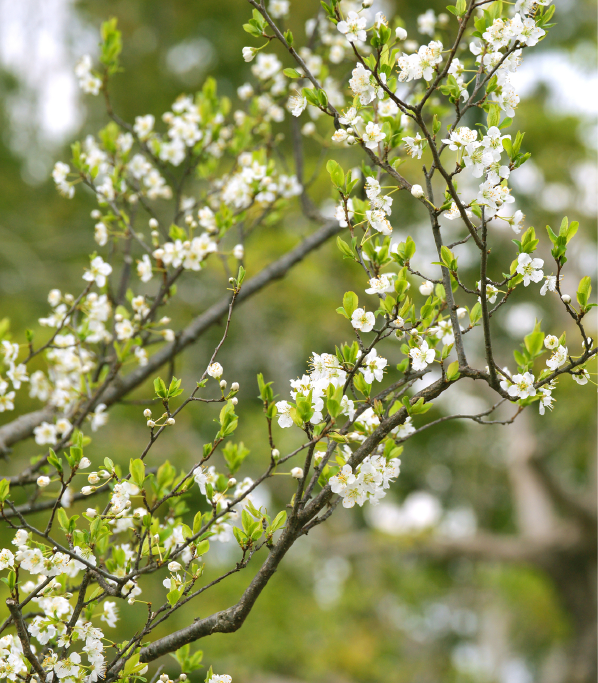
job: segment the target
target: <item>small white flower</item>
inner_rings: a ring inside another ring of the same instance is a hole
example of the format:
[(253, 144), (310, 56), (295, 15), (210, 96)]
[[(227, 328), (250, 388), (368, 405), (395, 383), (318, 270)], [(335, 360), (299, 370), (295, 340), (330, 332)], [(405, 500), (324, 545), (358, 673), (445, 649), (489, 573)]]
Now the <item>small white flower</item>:
[(95, 282), (98, 287), (103, 287), (106, 283), (106, 278), (112, 271), (112, 267), (99, 256), (97, 256), (90, 262), (90, 269), (84, 272), (83, 279), (90, 282)]
[(306, 109), (307, 105), (307, 98), (301, 95), (297, 94), (291, 96), (288, 101), (287, 106), (288, 109), (293, 116), (298, 117), (300, 116), (302, 112)]
[(433, 293), (434, 289), (434, 284), (429, 281), (425, 281), (420, 285), (419, 289), (420, 293), (425, 296), (429, 296)]
[(527, 287), (531, 282), (538, 283), (544, 276), (542, 269), (544, 263), (542, 259), (534, 258), (533, 260), (528, 253), (523, 253), (518, 256), (518, 264), (516, 270), (517, 273), (523, 275), (523, 284)]
[(427, 341), (424, 340), (419, 347), (412, 348), (409, 352), (412, 362), (413, 369), (416, 371), (424, 370), (427, 366), (429, 364), (433, 362), (435, 358), (435, 350), (429, 348)]
[(337, 30), (346, 36), (347, 40), (350, 42), (360, 41), (362, 42), (366, 40), (367, 36), (365, 29), (367, 21), (365, 17), (360, 17), (356, 12), (352, 11), (347, 14), (347, 18), (337, 23)]
[(47, 487), (50, 483), (50, 478), (47, 476), (39, 476), (37, 480), (37, 485), (42, 488)]
[(586, 385), (589, 379), (589, 375), (588, 371), (584, 368), (582, 368), (581, 373), (582, 374), (573, 374), (571, 375), (574, 381), (575, 381), (580, 385)]
[(370, 149), (376, 149), (378, 143), (382, 141), (386, 136), (382, 131), (378, 124), (376, 124), (370, 121), (366, 126), (365, 132), (363, 133), (362, 138), (366, 147)]
[(560, 344), (551, 357), (547, 360), (546, 364), (553, 372), (566, 363), (568, 354), (568, 349)]
[(302, 479), (303, 477), (303, 469), (299, 467), (292, 468), (291, 475), (291, 476), (296, 479)]
[(508, 388), (508, 394), (513, 397), (524, 399), (530, 396), (536, 396), (536, 390), (533, 385), (534, 383), (534, 377), (531, 373), (527, 372), (526, 373), (514, 375), (512, 379), (513, 384)]
[(208, 366), (207, 372), (210, 376), (216, 379), (218, 379), (222, 376), (223, 372), (223, 368), (219, 362), (215, 362)]
[(559, 345), (559, 341), (557, 337), (553, 335), (547, 335), (544, 340), (544, 344), (546, 348), (550, 350), (554, 349)]
[(242, 55), (245, 62), (250, 62), (254, 60), (256, 53), (257, 55), (257, 51), (255, 48), (251, 47), (243, 47), (242, 51)]
[(375, 324), (375, 315), (371, 312), (366, 312), (363, 308), (358, 308), (353, 313), (351, 319), (351, 323), (354, 328), (362, 332), (368, 332), (372, 330)]
[(290, 412), (293, 406), (286, 401), (285, 400), (276, 402), (276, 406), (278, 413), (278, 423), (280, 427), (285, 428), (291, 427), (293, 425), (293, 421), (290, 415)]

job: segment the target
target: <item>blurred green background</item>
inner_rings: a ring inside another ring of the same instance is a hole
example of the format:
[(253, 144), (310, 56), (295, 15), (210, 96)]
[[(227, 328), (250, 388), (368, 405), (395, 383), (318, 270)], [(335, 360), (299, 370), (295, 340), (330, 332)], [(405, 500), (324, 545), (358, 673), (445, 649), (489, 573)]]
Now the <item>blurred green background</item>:
[[(400, 477), (379, 509), (338, 511), (329, 522), (296, 545), (238, 634), (214, 636), (195, 645), (215, 672), (232, 674), (234, 683), (268, 681), (431, 683), (435, 682), (564, 683), (575, 680), (575, 662), (594, 658), (595, 552), (591, 545), (571, 553), (560, 550), (535, 562), (502, 563), (498, 552), (476, 553), (466, 546), (481, 531), (521, 539), (524, 548), (578, 528), (568, 508), (552, 496), (527, 458), (539, 455), (556, 480), (575, 497), (594, 498), (596, 397), (592, 384), (580, 388), (567, 378), (560, 383), (555, 411), (541, 418), (535, 411), (513, 428), (484, 428), (448, 423), (407, 443)], [(71, 71), (80, 54), (96, 50), (100, 22), (115, 15), (124, 34), (123, 73), (115, 79), (112, 91), (116, 110), (127, 120), (148, 112), (159, 118), (180, 92), (194, 92), (209, 74), (218, 80), (219, 92), (236, 100), (236, 88), (250, 78), (250, 66), (241, 61), (242, 46), (254, 44), (241, 27), (250, 12), (244, 0), (101, 0), (73, 2), (68, 0), (0, 0), (0, 317), (9, 317), (16, 338), (47, 310), (46, 297), (50, 288), (78, 292), (82, 266), (94, 248), (91, 197), (80, 191), (70, 202), (58, 195), (49, 177), (55, 159), (68, 160), (68, 143), (106, 125), (101, 99), (81, 98)], [(596, 276), (596, 124), (597, 100), (595, 3), (582, 0), (558, 1), (555, 29), (525, 60), (513, 83), (522, 97), (514, 128), (526, 131), (524, 146), (532, 160), (512, 177), (517, 204), (544, 239), (543, 225), (558, 225), (563, 215), (582, 223), (570, 257), (564, 290), (573, 292), (581, 275)], [(346, 322), (334, 313), (346, 289), (363, 289), (362, 275), (342, 261), (331, 243), (235, 312), (231, 337), (220, 357), (228, 380), (241, 382), (239, 436), (252, 451), (242, 474), (258, 475), (268, 453), (254, 375), (262, 371), (285, 399), (290, 378), (301, 375), (311, 352), (328, 352), (351, 336)], [(543, 319), (543, 330), (558, 334), (569, 325), (550, 297), (539, 299), (537, 290), (518, 292), (499, 320), (499, 362), (512, 365), (512, 350), (527, 332), (530, 318)], [(90, 456), (125, 461), (139, 452), (147, 437), (140, 408), (120, 405), (111, 410), (110, 426), (94, 438)], [(247, 267), (250, 275), (314, 230), (295, 204), (285, 219), (259, 230), (247, 243)], [(190, 466), (213, 427), (210, 410), (193, 409), (180, 416), (176, 431), (155, 446), (152, 465), (167, 458), (179, 467)], [(181, 325), (222, 295), (227, 281), (216, 263), (198, 277), (188, 277), (180, 287), (180, 302), (167, 313)], [(237, 601), (252, 571), (251, 567), (221, 585), (167, 623), (172, 630)], [(413, 235), (423, 256), (415, 267), (432, 274), (425, 262), (427, 234), (425, 218), (403, 197), (396, 199), (393, 223), (399, 236)], [(188, 388), (222, 332), (215, 327), (177, 362), (175, 373)], [(311, 191), (315, 203), (325, 206), (332, 199), (317, 142), (305, 140), (307, 175), (318, 174)], [(387, 0), (374, 6), (391, 17), (398, 13), (416, 40), (416, 16), (430, 6), (442, 13), (443, 4)], [(297, 36), (320, 5), (314, 0), (293, 0), (290, 24)], [(237, 549), (213, 546), (208, 563), (208, 580), (237, 559)], [(14, 472), (35, 450), (30, 442), (19, 445), (1, 469)], [(454, 399), (465, 412), (483, 406), (484, 397), (467, 387)], [(292, 488), (282, 485), (265, 501), (273, 511), (281, 508)], [(497, 252), (507, 254), (513, 235), (501, 230)], [(144, 620), (143, 606), (127, 607), (126, 621)], [(420, 169), (411, 163), (404, 172), (416, 183)], [(397, 348), (390, 341), (380, 352), (391, 357)], [(159, 580), (144, 595), (164, 592)], [(451, 406), (440, 401), (431, 419)], [(295, 442), (285, 432), (280, 438), (284, 447)], [(361, 161), (344, 153), (347, 165)], [(289, 138), (288, 120), (279, 127)], [(166, 670), (179, 672), (172, 659)]]

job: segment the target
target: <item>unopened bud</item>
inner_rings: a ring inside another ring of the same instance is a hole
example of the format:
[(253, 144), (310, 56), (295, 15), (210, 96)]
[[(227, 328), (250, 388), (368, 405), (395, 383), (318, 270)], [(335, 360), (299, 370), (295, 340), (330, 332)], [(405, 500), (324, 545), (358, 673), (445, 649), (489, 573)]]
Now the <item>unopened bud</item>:
[(171, 426), (175, 424), (175, 419), (171, 417), (167, 419), (166, 424)]
[(227, 385), (227, 381), (225, 380), (221, 380), (219, 384), (221, 389), (226, 389)]
[(299, 467), (296, 467), (291, 470), (291, 476), (296, 479), (302, 479), (303, 477), (303, 469)]
[(561, 296), (561, 300), (565, 303), (567, 304), (571, 302), (571, 298), (568, 294), (564, 294)]
[(144, 417), (149, 418), (151, 417), (152, 413), (152, 411), (148, 408), (143, 411), (143, 413)]
[(237, 483), (237, 482), (236, 478), (232, 477), (228, 480), (228, 486), (231, 487), (235, 486)]
[(230, 400), (233, 405), (237, 405), (238, 403), (238, 398), (234, 397), (230, 399)]
[(238, 391), (239, 389), (239, 383), (237, 382), (233, 382), (231, 386), (231, 390), (234, 391)]
[(149, 221), (149, 226), (151, 229), (155, 229), (158, 228), (158, 224), (159, 226), (157, 219), (153, 218), (152, 217)]
[(147, 422), (147, 426), (151, 428), (155, 427), (155, 422), (152, 420), (148, 420)]
[(274, 460), (276, 460), (280, 457), (280, 453), (278, 449), (274, 448), (271, 452), (271, 455)]
[(411, 194), (416, 198), (421, 198), (424, 196), (424, 192), (422, 187), (418, 184), (414, 184), (411, 189)]

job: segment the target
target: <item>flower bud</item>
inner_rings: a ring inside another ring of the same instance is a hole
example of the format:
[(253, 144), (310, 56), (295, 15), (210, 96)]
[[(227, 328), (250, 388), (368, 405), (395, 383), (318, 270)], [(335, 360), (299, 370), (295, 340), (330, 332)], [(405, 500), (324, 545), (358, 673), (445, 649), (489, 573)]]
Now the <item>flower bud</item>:
[(152, 420), (148, 420), (147, 422), (147, 426), (151, 428), (155, 427), (155, 422)]
[(233, 382), (231, 386), (231, 390), (234, 391), (239, 391), (239, 383), (237, 382)]
[(291, 470), (291, 476), (296, 479), (302, 479), (303, 477), (303, 469), (299, 467), (296, 467)]
[(86, 457), (82, 457), (79, 463), (79, 469), (85, 469), (91, 465), (91, 461)]
[(95, 518), (97, 515), (98, 514), (96, 510), (91, 508), (87, 508), (89, 509), (86, 509), (86, 515), (91, 518)]
[(221, 389), (226, 389), (227, 385), (227, 384), (226, 380), (221, 380), (219, 384)]
[(101, 212), (97, 209), (95, 209), (91, 211), (91, 218), (95, 220), (99, 220), (102, 216)]
[(347, 143), (350, 145), (356, 144), (355, 143), (356, 140), (355, 137), (350, 135), (350, 136), (347, 137)]
[(415, 328), (411, 328), (409, 331), (409, 333), (412, 335), (410, 336), (417, 337), (418, 335), (418, 330)]
[(407, 37), (407, 32), (404, 28), (400, 27), (397, 27), (395, 33), (397, 39), (402, 41), (406, 39)]
[(88, 482), (91, 484), (98, 484), (100, 481), (100, 479), (97, 472), (91, 472), (88, 476)]
[(135, 599), (132, 597), (127, 600), (127, 601), (129, 605), (133, 605), (135, 603)]
[(257, 51), (255, 48), (249, 47), (245, 47), (242, 49), (242, 53), (243, 59), (247, 62), (251, 62), (254, 58)]
[(244, 256), (244, 246), (241, 244), (237, 244), (233, 249), (233, 257), (239, 260), (242, 260)]
[(234, 487), (237, 483), (237, 482), (236, 478), (232, 477), (228, 480), (228, 487), (230, 488)]
[(278, 460), (279, 456), (280, 458), (280, 453), (278, 449), (274, 448), (271, 452), (271, 455), (274, 460)]
[(237, 405), (238, 403), (238, 398), (234, 397), (230, 399), (230, 400), (233, 405)]
[(152, 413), (152, 411), (148, 408), (143, 411), (143, 413), (144, 417), (149, 418), (151, 417)]
[(43, 488), (44, 487), (48, 486), (50, 483), (50, 478), (46, 476), (42, 476), (38, 477), (37, 482), (38, 486)]
[(571, 298), (570, 295), (566, 294), (564, 294), (561, 296), (561, 300), (565, 303), (567, 304), (571, 302)]
[(417, 184), (413, 184), (411, 190), (411, 194), (416, 198), (421, 198), (424, 196), (424, 192), (422, 187)]
[(152, 217), (149, 221), (149, 226), (152, 230), (157, 229), (159, 224), (158, 223), (157, 219), (153, 218)]
[(465, 308), (458, 308), (456, 312), (457, 318), (459, 319), (463, 319), (467, 314), (467, 309)]
[(171, 426), (175, 424), (175, 419), (171, 417), (167, 419), (166, 424)]
[(174, 572), (178, 571), (182, 568), (180, 564), (181, 563), (179, 563), (175, 561), (171, 561), (168, 565), (168, 569), (169, 571)]
[(81, 489), (81, 493), (84, 495), (89, 495), (96, 491), (96, 487), (92, 486), (85, 486)]
[(423, 281), (419, 288), (420, 293), (425, 296), (428, 296), (432, 294), (434, 290), (434, 284), (431, 282), (427, 281)]
[(364, 8), (368, 8), (372, 6), (373, 2), (373, 0), (362, 0), (362, 7)]

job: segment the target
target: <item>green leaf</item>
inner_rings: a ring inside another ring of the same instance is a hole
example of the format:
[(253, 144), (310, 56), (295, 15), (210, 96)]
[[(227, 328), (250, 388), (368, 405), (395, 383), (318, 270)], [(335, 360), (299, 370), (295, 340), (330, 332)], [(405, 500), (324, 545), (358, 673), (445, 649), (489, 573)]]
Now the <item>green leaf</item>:
[(487, 122), (488, 129), (489, 128), (494, 126), (498, 127), (500, 122), (501, 110), (498, 104), (491, 103), (488, 107)]
[(344, 294), (343, 301), (343, 307), (348, 317), (351, 318), (352, 314), (358, 307), (358, 296), (354, 292), (350, 291)]
[(176, 589), (169, 591), (167, 595), (167, 599), (170, 605), (173, 606), (177, 603), (181, 596), (182, 592), (182, 588), (178, 588), (180, 589)]
[(326, 167), (329, 174), (330, 174), (331, 180), (337, 189), (341, 189), (344, 184), (344, 173), (341, 167), (336, 161), (331, 159), (327, 163)]
[(270, 532), (272, 533), (283, 527), (286, 522), (287, 516), (287, 512), (283, 510), (277, 514), (275, 518), (270, 526)]
[(166, 386), (164, 382), (161, 378), (155, 378), (154, 381), (154, 385), (155, 391), (157, 396), (161, 398), (166, 399), (168, 394)]
[(294, 79), (303, 77), (302, 74), (295, 69), (291, 68), (286, 68), (283, 70), (283, 74), (288, 77)]
[(577, 294), (577, 300), (581, 307), (584, 308), (586, 307), (591, 293), (591, 279), (588, 275), (582, 278), (579, 284)]
[(1, 502), (5, 501), (9, 494), (10, 484), (8, 480), (7, 479), (3, 479), (1, 480), (0, 481), (0, 502)]
[(132, 481), (140, 488), (143, 488), (143, 483), (145, 479), (145, 466), (144, 462), (140, 459), (130, 459), (129, 473), (130, 472)]
[(446, 377), (448, 381), (454, 381), (459, 378), (460, 374), (459, 369), (459, 362), (454, 360), (448, 367), (446, 373)]
[(355, 254), (352, 248), (339, 236), (337, 238), (337, 245), (339, 249), (345, 258), (350, 258), (355, 260)]
[(196, 547), (196, 554), (197, 556), (201, 556), (205, 554), (209, 551), (210, 546), (209, 542), (206, 538), (205, 540), (199, 542)]
[(63, 507), (59, 507), (56, 514), (59, 524), (63, 531), (67, 532), (69, 524), (69, 519), (67, 514)]

